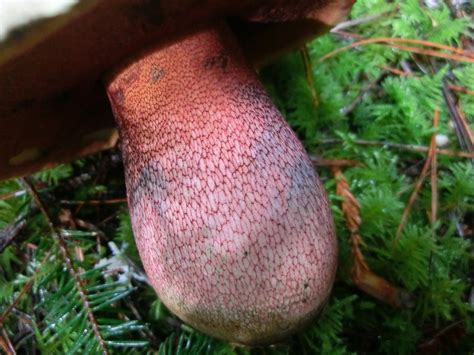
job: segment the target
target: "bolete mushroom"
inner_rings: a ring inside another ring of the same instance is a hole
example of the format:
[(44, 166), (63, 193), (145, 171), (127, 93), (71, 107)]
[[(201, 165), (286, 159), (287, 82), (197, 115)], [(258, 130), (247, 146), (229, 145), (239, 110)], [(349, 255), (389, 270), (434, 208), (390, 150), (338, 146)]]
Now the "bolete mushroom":
[[(108, 112), (100, 87), (103, 80), (121, 136), (129, 207), (136, 241), (147, 275), (163, 303), (184, 321), (211, 335), (241, 344), (262, 344), (271, 342), (293, 333), (312, 318), (327, 300), (336, 271), (337, 251), (333, 223), (325, 192), (301, 144), (270, 100), (249, 63), (255, 63), (331, 25), (348, 11), (351, 0), (249, 1), (163, 1), (158, 4), (143, 0), (83, 1), (69, 14), (39, 24), (42, 33), (32, 36), (28, 30), (20, 31), (0, 49), (0, 114), (2, 118), (0, 177), (10, 177), (107, 147)], [(223, 17), (233, 15), (232, 30)]]

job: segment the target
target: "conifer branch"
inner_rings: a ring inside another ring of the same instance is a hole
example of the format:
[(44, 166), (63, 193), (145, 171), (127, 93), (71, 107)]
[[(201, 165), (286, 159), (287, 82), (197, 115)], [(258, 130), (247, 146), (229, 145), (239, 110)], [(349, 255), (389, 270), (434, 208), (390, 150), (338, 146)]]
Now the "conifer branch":
[(75, 288), (79, 295), (91, 327), (101, 350), (103, 354), (108, 354), (108, 352), (105, 341), (100, 332), (99, 325), (96, 320), (89, 302), (86, 291), (83, 286), (81, 278), (73, 263), (72, 259), (68, 251), (66, 242), (62, 233), (57, 231), (51, 218), (41, 198), (32, 183), (26, 178), (20, 178), (21, 182), (33, 199), (43, 215), (56, 242), (57, 242), (67, 268), (74, 280)]

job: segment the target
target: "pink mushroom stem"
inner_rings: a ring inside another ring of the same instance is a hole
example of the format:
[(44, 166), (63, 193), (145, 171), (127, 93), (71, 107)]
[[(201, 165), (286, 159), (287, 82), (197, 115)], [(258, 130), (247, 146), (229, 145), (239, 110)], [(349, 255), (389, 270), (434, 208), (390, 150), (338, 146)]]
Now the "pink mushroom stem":
[(182, 319), (198, 329), (217, 337), (241, 344), (259, 344), (271, 342), (293, 333), (312, 318), (327, 300), (336, 272), (337, 250), (333, 222), (324, 190), (303, 147), (271, 101), (253, 70), (247, 63), (231, 33), (224, 24), (217, 24), (195, 32), (172, 43), (146, 51), (115, 73), (109, 81), (107, 90), (121, 134), (129, 206), (135, 238), (147, 275), (163, 303)]

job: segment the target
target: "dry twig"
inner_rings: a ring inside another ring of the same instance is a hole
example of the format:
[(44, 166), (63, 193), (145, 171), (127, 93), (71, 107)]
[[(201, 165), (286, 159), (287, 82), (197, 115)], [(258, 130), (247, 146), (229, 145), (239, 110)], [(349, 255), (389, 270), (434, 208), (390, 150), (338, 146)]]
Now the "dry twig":
[(474, 136), (465, 118), (463, 113), (459, 109), (453, 96), (446, 82), (443, 82), (443, 88), (442, 86), (443, 95), (453, 121), (457, 136), (460, 144), (463, 149), (469, 152), (474, 152)]

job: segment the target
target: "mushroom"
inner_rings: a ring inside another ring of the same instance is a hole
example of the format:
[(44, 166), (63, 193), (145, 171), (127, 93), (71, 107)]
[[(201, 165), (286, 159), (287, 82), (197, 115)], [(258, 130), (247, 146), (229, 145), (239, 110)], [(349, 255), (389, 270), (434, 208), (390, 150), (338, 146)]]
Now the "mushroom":
[[(26, 128), (26, 133), (17, 137), (5, 136), (0, 165), (3, 178), (23, 173), (106, 147), (110, 144), (109, 121), (97, 117), (108, 116), (97, 79), (102, 78), (121, 137), (128, 199), (134, 234), (146, 273), (163, 303), (179, 317), (201, 331), (232, 342), (251, 345), (270, 343), (293, 333), (316, 315), (328, 298), (336, 271), (337, 251), (334, 227), (325, 192), (303, 147), (272, 103), (251, 66), (332, 24), (348, 11), (348, 1), (301, 1), (220, 2), (164, 1), (158, 6), (141, 0), (131, 1), (119, 0), (113, 3), (102, 1), (83, 1), (67, 15), (38, 24), (46, 34), (32, 38), (20, 30), (17, 40), (4, 43), (6, 50), (0, 57), (0, 113), (13, 130), (21, 123), (36, 124), (36, 131)], [(46, 139), (36, 139), (38, 126), (57, 124), (61, 120), (71, 136), (64, 138), (45, 132)], [(223, 15), (235, 15), (231, 30)]]

